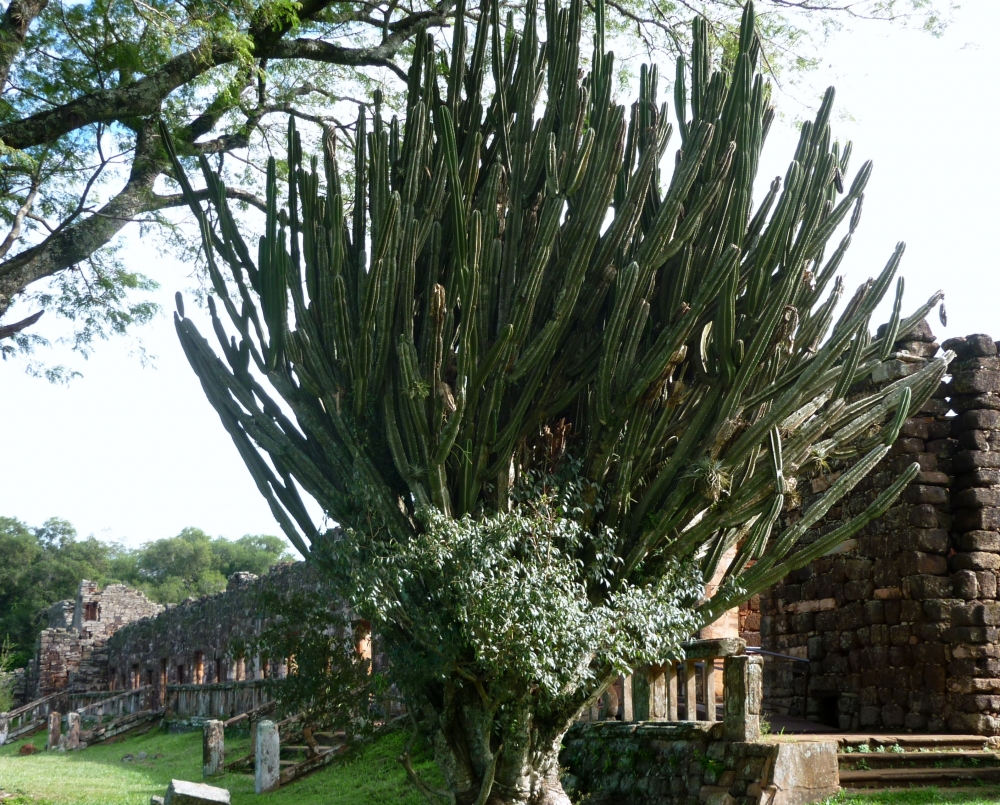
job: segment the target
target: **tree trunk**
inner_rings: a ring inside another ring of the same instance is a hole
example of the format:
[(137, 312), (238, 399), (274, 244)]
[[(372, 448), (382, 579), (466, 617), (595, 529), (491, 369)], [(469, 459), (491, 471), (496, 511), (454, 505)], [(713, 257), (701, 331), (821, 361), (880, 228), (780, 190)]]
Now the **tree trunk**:
[(438, 728), (435, 741), (435, 757), (455, 798), (456, 805), (571, 805), (560, 781), (558, 758), (562, 738), (578, 713), (548, 714), (543, 719), (536, 714), (537, 703), (530, 697), (523, 701), (505, 705), (501, 716), (496, 717), (475, 690), (455, 688), (451, 701), (438, 714)]

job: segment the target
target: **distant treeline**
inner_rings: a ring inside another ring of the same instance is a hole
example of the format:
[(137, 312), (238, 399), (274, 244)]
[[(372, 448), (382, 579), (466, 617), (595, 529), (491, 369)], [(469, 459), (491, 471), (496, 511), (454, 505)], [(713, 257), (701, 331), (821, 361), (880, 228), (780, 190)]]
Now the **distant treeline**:
[(44, 626), (45, 610), (57, 601), (74, 597), (80, 580), (84, 578), (103, 584), (121, 582), (144, 591), (151, 599), (161, 603), (176, 603), (189, 597), (222, 591), (230, 574), (245, 570), (260, 575), (277, 562), (291, 559), (284, 539), (269, 535), (247, 535), (235, 541), (211, 537), (198, 528), (186, 528), (177, 536), (149, 542), (135, 549), (89, 537), (81, 540), (71, 523), (54, 517), (38, 527), (31, 527), (17, 519), (0, 517), (0, 645), (7, 639), (14, 654), (14, 666), (25, 664), (32, 654), (38, 630)]

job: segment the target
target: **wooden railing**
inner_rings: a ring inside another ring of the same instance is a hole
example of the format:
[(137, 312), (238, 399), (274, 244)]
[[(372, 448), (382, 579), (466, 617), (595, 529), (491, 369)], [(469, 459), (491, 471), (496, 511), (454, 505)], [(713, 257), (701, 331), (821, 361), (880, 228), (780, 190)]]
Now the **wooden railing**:
[(645, 668), (630, 676), (622, 678), (596, 701), (582, 720), (596, 721), (620, 719), (626, 721), (725, 723), (725, 733), (734, 740), (756, 740), (755, 735), (759, 737), (759, 721), (761, 698), (761, 657), (746, 655), (746, 642), (736, 637), (713, 640), (693, 641), (683, 645), (683, 657)]
[(19, 737), (34, 731), (47, 723), (48, 714), (58, 709), (61, 702), (65, 700), (65, 693), (57, 692), (28, 703), (5, 714), (0, 714), (0, 745), (15, 740)]
[(73, 693), (67, 694), (67, 699), (68, 703), (66, 707), (67, 711), (76, 711), (117, 695), (122, 691), (104, 690), (106, 691), (91, 691), (79, 693)]
[(75, 709), (82, 719), (95, 719), (100, 722), (105, 720), (109, 717), (113, 719), (152, 709), (151, 702), (154, 689), (150, 684), (106, 697), (87, 705)]
[(240, 714), (255, 710), (269, 701), (264, 680), (248, 680), (244, 681), (196, 685), (197, 684), (167, 685), (166, 707), (174, 716), (189, 717), (219, 718), (224, 720)]

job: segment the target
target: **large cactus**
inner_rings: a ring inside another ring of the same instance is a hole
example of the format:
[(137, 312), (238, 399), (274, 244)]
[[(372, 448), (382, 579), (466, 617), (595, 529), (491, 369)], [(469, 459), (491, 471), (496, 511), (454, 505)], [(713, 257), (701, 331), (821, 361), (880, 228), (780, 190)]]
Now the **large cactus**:
[[(536, 1), (529, 0), (521, 35), (501, 23), (496, 2), (484, 0), (473, 40), (457, 26), (446, 71), (428, 36), (418, 38), (409, 77), (405, 120), (385, 120), (379, 96), (358, 115), (353, 188), (341, 188), (333, 132), (325, 132), (323, 158), (305, 162), (294, 120), (289, 128), (287, 189), (280, 191), (274, 159), (268, 165), (267, 219), (255, 256), (241, 237), (216, 174), (201, 162), (214, 201), (199, 205), (175, 156), (177, 176), (202, 227), (215, 298), (209, 301), (221, 359), (178, 305), (176, 327), (186, 354), (275, 516), (300, 552), (322, 556), (384, 636), (414, 712), (432, 716), (442, 766), (457, 802), (561, 802), (553, 749), (573, 717), (620, 669), (668, 649), (696, 626), (827, 551), (885, 510), (918, 470), (914, 464), (861, 515), (818, 539), (809, 529), (885, 455), (903, 420), (936, 389), (949, 357), (868, 396), (849, 395), (938, 300), (938, 295), (903, 319), (900, 279), (890, 324), (873, 340), (868, 321), (892, 284), (904, 248), (834, 316), (844, 286), (836, 275), (858, 222), (870, 162), (845, 184), (850, 152), (830, 135), (831, 89), (813, 122), (804, 124), (793, 162), (756, 207), (750, 201), (760, 153), (773, 116), (758, 60), (752, 5), (746, 7), (736, 63), (713, 70), (705, 25), (696, 20), (692, 64), (678, 63), (673, 95), (681, 145), (669, 183), (659, 177), (672, 131), (654, 67), (642, 69), (638, 101), (626, 108), (613, 101), (614, 57), (604, 50), (601, 1), (589, 74), (580, 67), (581, 2), (545, 5), (546, 41), (538, 39)], [(484, 650), (476, 591), (508, 601), (510, 635), (563, 635), (537, 667)], [(780, 517), (798, 475), (830, 458), (854, 461), (823, 497), (787, 528)], [(692, 568), (724, 580), (714, 597), (677, 610)], [(321, 535), (300, 497), (301, 489), (341, 527)], [(546, 606), (565, 620), (620, 620), (619, 627), (587, 631), (546, 616)], [(568, 648), (570, 635), (591, 634), (591, 649)], [(542, 633), (518, 617), (549, 624)], [(539, 606), (517, 597), (530, 588)]]

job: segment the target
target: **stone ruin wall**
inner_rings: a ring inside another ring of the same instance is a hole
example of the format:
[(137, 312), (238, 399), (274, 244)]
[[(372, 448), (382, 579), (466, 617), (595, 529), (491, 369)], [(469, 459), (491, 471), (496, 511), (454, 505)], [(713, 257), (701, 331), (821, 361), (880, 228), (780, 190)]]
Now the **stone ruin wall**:
[(163, 610), (162, 606), (150, 601), (140, 592), (122, 585), (109, 585), (102, 590), (93, 581), (82, 580), (76, 599), (58, 602), (49, 608), (47, 615), (48, 626), (39, 636), (35, 657), (29, 668), (27, 687), (31, 698), (39, 698), (58, 691), (80, 692), (106, 690), (109, 682), (107, 639), (125, 624), (155, 615)]
[[(828, 514), (822, 532), (861, 511), (914, 460), (922, 471), (886, 515), (870, 524), (835, 552), (794, 573), (739, 611), (740, 631), (752, 646), (809, 660), (807, 664), (770, 658), (765, 662), (765, 705), (772, 711), (801, 715), (806, 684), (808, 718), (845, 730), (891, 730), (1000, 734), (1000, 604), (996, 574), (1000, 566), (1000, 361), (996, 344), (989, 336), (975, 335), (946, 341), (942, 347), (957, 352), (950, 376), (917, 415), (906, 422), (888, 457)], [(911, 373), (938, 348), (925, 324), (896, 347), (904, 353), (876, 378), (882, 384)], [(801, 491), (803, 508), (816, 500), (832, 481), (820, 475)]]
[(225, 591), (169, 607), (156, 617), (134, 622), (118, 630), (107, 642), (109, 682), (114, 689), (121, 689), (153, 684), (161, 695), (163, 686), (178, 684), (208, 684), (261, 678), (270, 674), (282, 674), (284, 669), (280, 662), (255, 657), (237, 658), (232, 653), (238, 642), (256, 633), (260, 629), (259, 597), (264, 586), (281, 590), (298, 590), (321, 587), (319, 577), (312, 566), (303, 561), (275, 566), (268, 574), (259, 578), (249, 573), (233, 574)]

